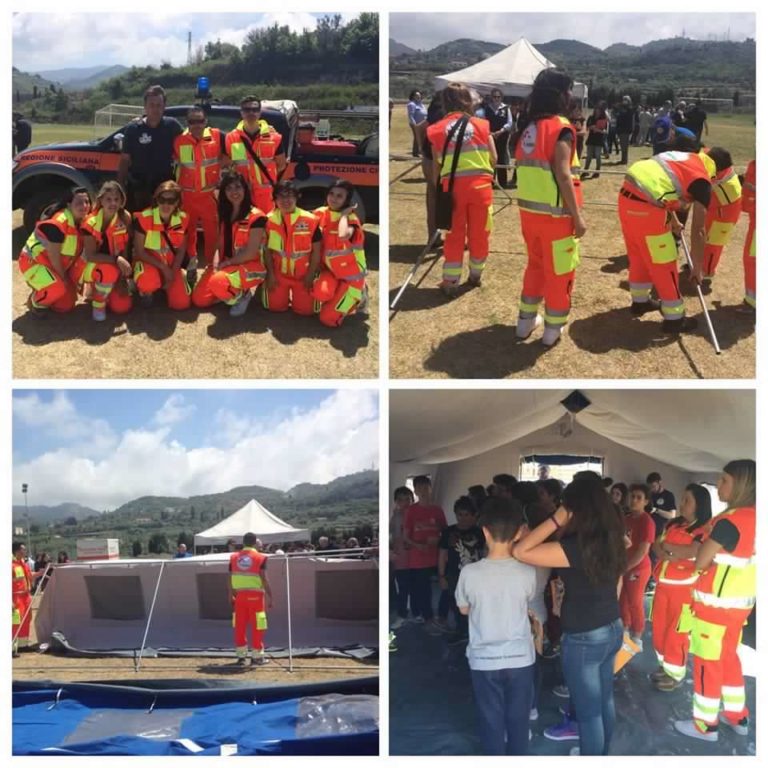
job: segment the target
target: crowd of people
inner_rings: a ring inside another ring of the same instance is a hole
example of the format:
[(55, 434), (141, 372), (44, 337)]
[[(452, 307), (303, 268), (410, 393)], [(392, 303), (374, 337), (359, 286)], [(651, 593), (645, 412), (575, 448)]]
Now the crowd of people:
[[(474, 485), (454, 503), (455, 524), (447, 525), (443, 509), (433, 501), (430, 477), (413, 477), (411, 488), (397, 487), (390, 522), (390, 625), (394, 633), (406, 624), (420, 625), (432, 636), (445, 636), (448, 644), (466, 646), (483, 748), (490, 754), (528, 754), (530, 721), (538, 719), (543, 659), (559, 659), (560, 680), (553, 693), (569, 700), (562, 722), (543, 731), (553, 741), (579, 740), (575, 755), (609, 754), (615, 721), (613, 674), (642, 650), (647, 621), (645, 599), (652, 594), (651, 643), (659, 665), (648, 681), (657, 691), (673, 691), (682, 684), (691, 658), (693, 669), (692, 717), (674, 722), (677, 733), (714, 743), (720, 725), (747, 736), (749, 721), (743, 675), (737, 651), (742, 629), (755, 606), (755, 461), (738, 459), (725, 465), (717, 484), (717, 494), (725, 509), (713, 515), (710, 491), (694, 482), (683, 490), (680, 505), (655, 471), (642, 482), (616, 482), (590, 471), (578, 472), (566, 487), (543, 467), (538, 482), (519, 482), (510, 474), (497, 474), (489, 486)], [(440, 594), (435, 611), (432, 582), (436, 574)]]
[[(130, 312), (135, 301), (150, 307), (156, 293), (164, 291), (169, 309), (208, 308), (220, 302), (229, 306), (231, 316), (242, 316), (257, 291), (267, 310), (317, 317), (324, 326), (339, 327), (349, 315), (366, 313), (367, 299), (363, 222), (357, 217), (354, 186), (342, 178), (329, 184), (324, 205), (310, 212), (299, 207), (300, 192), (292, 181), (280, 180), (286, 166), (285, 144), (288, 139), (262, 118), (260, 99), (249, 95), (240, 102), (242, 121), (228, 133), (209, 127), (204, 107), (196, 106), (187, 110), (185, 131), (175, 119), (164, 116), (165, 92), (161, 86), (150, 86), (143, 95), (145, 116), (126, 127), (117, 179), (104, 182), (93, 201), (87, 189), (77, 186), (44, 212), (22, 250), (18, 266), (31, 291), (27, 305), (32, 312), (71, 312), (81, 296), (91, 304), (94, 321), (105, 321), (108, 311), (118, 315)], [(198, 245), (198, 228), (202, 229), (204, 247)]]
[[(682, 264), (689, 277), (709, 293), (722, 252), (742, 211), (749, 216), (749, 230), (743, 246), (744, 298), (739, 311), (754, 316), (756, 305), (755, 262), (755, 160), (750, 162), (744, 174), (738, 176), (727, 148), (703, 146), (701, 139), (708, 134), (707, 115), (698, 103), (689, 108), (681, 101), (675, 110), (669, 101), (657, 110), (634, 105), (628, 95), (612, 108), (600, 101), (586, 120), (572, 92), (573, 78), (559, 69), (545, 69), (537, 76), (529, 96), (522, 104), (506, 105), (498, 88), (482, 103), (476, 93), (460, 83), (452, 83), (436, 94), (426, 108), (419, 92), (412, 93), (407, 112), (414, 137), (414, 154), (420, 156), (427, 185), (426, 201), (427, 227), (433, 249), (443, 248), (444, 263), (440, 288), (447, 298), (457, 297), (463, 272), (465, 249), (469, 252), (467, 286), (479, 287), (490, 249), (493, 218), (493, 184), (516, 188), (522, 234), (527, 253), (516, 331), (517, 338), (527, 339), (543, 321), (542, 343), (549, 348), (558, 342), (569, 315), (580, 255), (580, 242), (590, 224), (584, 209), (583, 182), (600, 174), (602, 159), (615, 150), (620, 157), (613, 165), (626, 166), (626, 174), (617, 198), (620, 222), (629, 262), (630, 308), (634, 318), (656, 311), (661, 315), (663, 333), (674, 335), (696, 329), (696, 319), (686, 317), (679, 285), (678, 258), (689, 213), (691, 266)], [(652, 157), (629, 163), (629, 145), (652, 147)], [(507, 182), (507, 165), (514, 156), (514, 177)], [(596, 172), (588, 174), (593, 159)]]

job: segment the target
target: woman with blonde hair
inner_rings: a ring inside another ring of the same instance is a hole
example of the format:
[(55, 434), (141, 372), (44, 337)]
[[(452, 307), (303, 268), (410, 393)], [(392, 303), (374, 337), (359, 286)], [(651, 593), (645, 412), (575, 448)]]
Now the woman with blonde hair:
[(169, 308), (179, 310), (188, 309), (191, 304), (191, 291), (181, 267), (186, 254), (189, 219), (180, 208), (181, 198), (181, 188), (175, 181), (164, 181), (156, 188), (153, 198), (153, 206), (134, 215), (134, 280), (142, 298), (151, 303), (151, 296), (160, 289), (165, 290)]
[(720, 722), (739, 735), (747, 736), (749, 727), (749, 712), (746, 706), (744, 679), (737, 650), (741, 639), (742, 629), (754, 608), (756, 600), (756, 508), (756, 463), (749, 459), (730, 461), (723, 469), (717, 487), (719, 499), (727, 504), (727, 509), (711, 521), (707, 535), (698, 550), (695, 563), (700, 575), (693, 586), (692, 619), (690, 638), (690, 652), (693, 657), (693, 719), (675, 721), (674, 728), (682, 734), (710, 742), (718, 741), (718, 727)]
[(132, 228), (131, 216), (125, 209), (126, 195), (120, 184), (115, 180), (105, 182), (97, 194), (94, 208), (80, 227), (84, 237), (82, 273), (79, 281), (92, 285), (91, 298), (93, 320), (105, 321), (107, 306), (115, 314), (125, 314), (132, 308), (132, 301), (126, 281), (132, 275), (132, 267), (127, 254)]

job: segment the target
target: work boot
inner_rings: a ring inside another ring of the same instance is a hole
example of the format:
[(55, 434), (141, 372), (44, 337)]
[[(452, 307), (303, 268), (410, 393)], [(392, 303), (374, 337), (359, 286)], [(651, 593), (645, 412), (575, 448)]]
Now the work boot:
[(251, 660), (251, 666), (263, 666), (268, 663), (268, 659), (262, 654), (255, 657)]
[(236, 666), (244, 668), (245, 667), (247, 663), (247, 659), (243, 657), (239, 657), (236, 662)]
[(655, 681), (655, 688), (661, 691), (670, 692), (675, 690), (683, 684), (683, 680), (676, 680), (666, 674), (664, 677)]
[(246, 290), (238, 300), (234, 304), (230, 306), (229, 314), (233, 317), (239, 317), (245, 314), (252, 297), (250, 290)]
[(700, 730), (696, 725), (693, 720), (679, 720), (674, 722), (674, 726), (675, 730), (684, 735), (710, 742), (718, 742), (718, 730), (717, 726), (707, 726), (705, 730)]
[(632, 316), (640, 317), (650, 312), (659, 311), (662, 309), (659, 301), (653, 299), (649, 299), (644, 302), (633, 301), (630, 308)]
[(662, 320), (662, 330), (666, 333), (674, 335), (695, 330), (698, 326), (698, 321), (694, 318), (685, 317), (673, 320), (669, 319)]
[(719, 717), (720, 723), (730, 728), (739, 735), (744, 736), (748, 735), (749, 720), (748, 717), (744, 717), (735, 724), (726, 717), (724, 712), (720, 712)]
[(458, 291), (458, 285), (454, 283), (451, 283), (443, 281), (439, 285), (440, 290), (446, 298), (453, 299), (457, 297)]
[(556, 327), (546, 327), (542, 336), (542, 344), (546, 347), (551, 348), (557, 344), (560, 341), (562, 328), (558, 326)]
[(535, 328), (536, 328), (542, 324), (542, 318), (538, 315), (531, 317), (519, 317), (517, 322), (516, 331), (516, 337), (519, 339), (525, 339), (529, 338)]
[(712, 277), (704, 277), (701, 282), (700, 287), (703, 295), (710, 295), (712, 292)]

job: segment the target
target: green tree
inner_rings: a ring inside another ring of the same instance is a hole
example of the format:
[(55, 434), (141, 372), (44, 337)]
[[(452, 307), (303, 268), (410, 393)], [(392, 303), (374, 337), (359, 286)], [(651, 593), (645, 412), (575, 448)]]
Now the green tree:
[(161, 533), (155, 533), (150, 538), (148, 544), (148, 549), (149, 553), (156, 554), (166, 553), (170, 551), (169, 543), (165, 534)]
[(183, 543), (186, 545), (188, 551), (191, 552), (193, 551), (194, 543), (194, 537), (190, 534), (185, 531), (181, 531), (178, 535), (176, 541), (176, 546), (177, 546)]
[(142, 553), (142, 542), (139, 540), (134, 540), (132, 546), (132, 556), (135, 558), (139, 557)]

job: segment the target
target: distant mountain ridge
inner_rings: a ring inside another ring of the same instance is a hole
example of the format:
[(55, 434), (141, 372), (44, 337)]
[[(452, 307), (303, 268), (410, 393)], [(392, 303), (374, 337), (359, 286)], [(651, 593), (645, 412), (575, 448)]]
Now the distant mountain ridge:
[(128, 71), (128, 67), (121, 65), (96, 65), (87, 67), (65, 68), (61, 69), (40, 71), (37, 74), (47, 80), (64, 86), (65, 90), (79, 90), (92, 87), (104, 81)]

